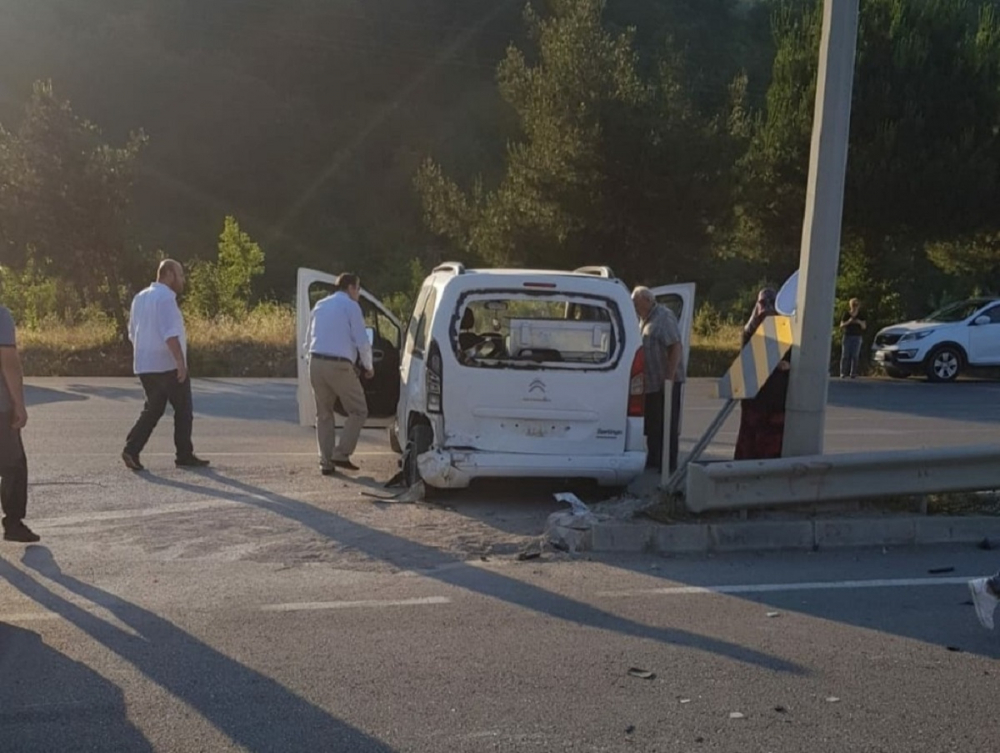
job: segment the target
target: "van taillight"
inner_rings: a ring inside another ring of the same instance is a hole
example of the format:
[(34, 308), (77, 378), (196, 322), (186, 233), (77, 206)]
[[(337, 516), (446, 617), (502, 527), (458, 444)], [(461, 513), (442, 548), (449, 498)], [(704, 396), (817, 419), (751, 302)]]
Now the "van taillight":
[(639, 348), (634, 357), (630, 373), (628, 408), (627, 416), (632, 417), (643, 417), (645, 413), (645, 379), (644, 375), (645, 361), (643, 348)]
[(442, 392), (442, 360), (440, 350), (437, 342), (433, 340), (428, 350), (426, 365), (426, 381), (427, 411), (431, 413), (440, 414), (443, 407)]

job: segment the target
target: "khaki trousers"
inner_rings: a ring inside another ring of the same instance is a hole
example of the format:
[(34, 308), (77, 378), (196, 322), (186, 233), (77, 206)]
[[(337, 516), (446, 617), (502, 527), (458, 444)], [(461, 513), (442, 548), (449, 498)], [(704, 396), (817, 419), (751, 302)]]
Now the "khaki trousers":
[[(346, 362), (315, 358), (311, 358), (309, 366), (310, 380), (316, 405), (317, 439), (321, 468), (332, 469), (334, 460), (348, 460), (356, 448), (363, 426), (368, 414), (366, 398), (354, 365)], [(335, 411), (334, 407), (338, 397), (348, 415), (338, 444), (336, 440)]]

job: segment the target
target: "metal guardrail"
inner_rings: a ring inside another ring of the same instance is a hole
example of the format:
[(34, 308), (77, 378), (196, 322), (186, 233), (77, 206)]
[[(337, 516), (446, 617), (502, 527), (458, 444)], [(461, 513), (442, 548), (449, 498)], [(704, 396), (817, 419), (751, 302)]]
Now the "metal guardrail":
[(903, 451), (853, 453), (761, 460), (721, 462), (702, 465), (692, 464), (687, 467), (686, 506), (692, 512), (769, 507), (789, 504), (834, 501), (852, 501), (872, 497), (1000, 489), (1000, 445), (972, 446)]

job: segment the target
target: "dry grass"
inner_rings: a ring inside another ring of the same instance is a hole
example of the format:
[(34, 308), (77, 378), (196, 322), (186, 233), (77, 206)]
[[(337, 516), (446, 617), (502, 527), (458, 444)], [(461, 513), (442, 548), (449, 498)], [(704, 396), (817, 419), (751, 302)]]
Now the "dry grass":
[[(244, 321), (225, 319), (211, 320), (190, 316), (186, 317), (191, 372), (199, 377), (289, 377), (295, 375), (295, 314), (290, 308), (266, 306), (252, 311)], [(71, 326), (57, 324), (18, 333), (26, 372), (30, 376), (127, 376), (132, 374), (132, 346), (117, 339), (113, 323), (98, 320)]]
[[(190, 316), (186, 318), (192, 374), (204, 377), (291, 377), (295, 375), (295, 313), (290, 307), (264, 306), (253, 311), (242, 321), (227, 319), (212, 320)], [(56, 323), (39, 329), (22, 331), (19, 335), (26, 373), (31, 376), (131, 376), (131, 346), (117, 339), (113, 325), (110, 321), (96, 320), (72, 326)], [(739, 350), (739, 326), (724, 327), (710, 337), (694, 336), (688, 375), (718, 377), (726, 371)]]

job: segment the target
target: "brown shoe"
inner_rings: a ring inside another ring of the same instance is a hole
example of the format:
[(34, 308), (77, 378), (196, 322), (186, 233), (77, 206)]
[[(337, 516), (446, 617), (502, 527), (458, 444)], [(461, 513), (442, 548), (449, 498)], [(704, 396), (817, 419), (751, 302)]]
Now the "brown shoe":
[(133, 471), (141, 471), (145, 470), (139, 459), (139, 455), (133, 455), (126, 450), (122, 452), (121, 456), (127, 468)]

